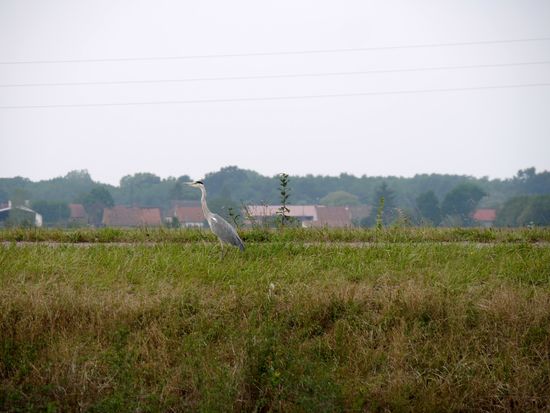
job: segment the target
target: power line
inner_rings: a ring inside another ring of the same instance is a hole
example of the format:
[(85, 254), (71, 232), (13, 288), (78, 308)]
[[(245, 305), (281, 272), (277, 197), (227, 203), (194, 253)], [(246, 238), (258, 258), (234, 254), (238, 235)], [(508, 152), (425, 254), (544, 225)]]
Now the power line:
[(385, 69), (361, 71), (343, 72), (313, 73), (264, 75), (240, 76), (205, 77), (197, 78), (171, 79), (131, 80), (109, 81), (58, 82), (46, 83), (30, 83), (8, 84), (0, 84), (0, 88), (33, 87), (86, 86), (113, 85), (148, 84), (177, 83), (191, 82), (214, 81), (249, 80), (276, 79), (314, 77), (349, 76), (375, 74), (413, 72), (429, 71), (448, 70), (456, 70), (486, 68), (495, 68), (550, 64), (550, 61), (535, 61), (533, 62), (503, 63), (497, 64), (462, 65), (454, 66), (442, 66), (411, 68), (395, 69)]
[(33, 105), (0, 106), (0, 109), (39, 109), (62, 108), (88, 107), (125, 106), (162, 105), (183, 104), (194, 104), (217, 103), (268, 101), (297, 100), (310, 99), (320, 99), (354, 97), (379, 96), (392, 95), (423, 94), (447, 92), (455, 92), (485, 90), (510, 89), (541, 87), (550, 86), (550, 83), (534, 83), (532, 84), (502, 85), (471, 87), (429, 89), (392, 91), (371, 92), (349, 93), (309, 95), (257, 97), (201, 99), (193, 100), (157, 101), (129, 102), (97, 103), (69, 104)]
[(247, 57), (273, 56), (292, 55), (322, 54), (337, 53), (362, 52), (389, 50), (445, 47), (484, 45), (518, 43), (545, 41), (550, 40), (550, 37), (541, 37), (539, 38), (509, 39), (501, 40), (477, 41), (452, 42), (448, 43), (415, 44), (396, 46), (381, 46), (358, 48), (316, 49), (311, 50), (287, 51), (220, 54), (191, 55), (173, 56), (143, 57), (94, 58), (90, 59), (68, 59), (46, 60), (16, 61), (8, 61), (0, 62), (0, 65), (50, 64), (81, 63), (129, 62), (136, 61), (156, 61), (202, 59), (234, 58)]

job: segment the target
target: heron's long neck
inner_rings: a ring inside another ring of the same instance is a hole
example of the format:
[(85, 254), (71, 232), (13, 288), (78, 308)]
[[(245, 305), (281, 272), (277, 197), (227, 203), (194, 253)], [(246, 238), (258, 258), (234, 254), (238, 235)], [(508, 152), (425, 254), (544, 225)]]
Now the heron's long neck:
[(206, 201), (206, 190), (203, 188), (201, 188), (202, 195), (201, 196), (201, 202), (203, 213), (206, 219), (210, 214), (211, 214), (208, 208)]

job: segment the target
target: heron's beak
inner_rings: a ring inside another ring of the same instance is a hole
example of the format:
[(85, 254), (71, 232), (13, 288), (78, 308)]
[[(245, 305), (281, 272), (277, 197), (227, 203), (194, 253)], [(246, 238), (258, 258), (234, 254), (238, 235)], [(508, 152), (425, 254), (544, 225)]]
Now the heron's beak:
[(194, 182), (187, 182), (184, 184), (191, 186), (195, 185), (194, 184)]

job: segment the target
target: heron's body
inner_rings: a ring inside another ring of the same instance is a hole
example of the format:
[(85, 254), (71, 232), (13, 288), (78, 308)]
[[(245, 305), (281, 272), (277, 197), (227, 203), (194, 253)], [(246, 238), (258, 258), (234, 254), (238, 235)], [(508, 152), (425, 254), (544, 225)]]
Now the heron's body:
[(244, 250), (244, 244), (238, 235), (236, 231), (227, 221), (217, 214), (212, 213), (208, 221), (210, 227), (213, 233), (223, 242), (233, 245), (237, 247), (241, 250)]
[(218, 238), (222, 247), (222, 257), (223, 255), (223, 242), (237, 247), (242, 251), (244, 250), (244, 244), (234, 227), (229, 224), (224, 218), (217, 214), (210, 212), (206, 202), (206, 191), (204, 185), (201, 181), (196, 181), (198, 182), (189, 183), (190, 186), (196, 187), (201, 189), (201, 202), (203, 213), (208, 223), (211, 230)]

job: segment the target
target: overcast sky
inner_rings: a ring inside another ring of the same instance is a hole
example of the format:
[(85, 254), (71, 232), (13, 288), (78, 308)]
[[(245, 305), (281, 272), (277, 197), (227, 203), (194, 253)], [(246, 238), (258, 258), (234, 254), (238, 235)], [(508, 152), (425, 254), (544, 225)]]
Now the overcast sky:
[(73, 169), (88, 169), (93, 179), (117, 185), (123, 175), (148, 171), (164, 177), (187, 174), (196, 179), (230, 164), (271, 175), (278, 173), (338, 175), (343, 172), (352, 174), (412, 176), (418, 173), (445, 173), (506, 178), (525, 167), (550, 170), (550, 0), (317, 1), (148, 1), (0, 0), (0, 177), (24, 176), (36, 180), (62, 176)]

